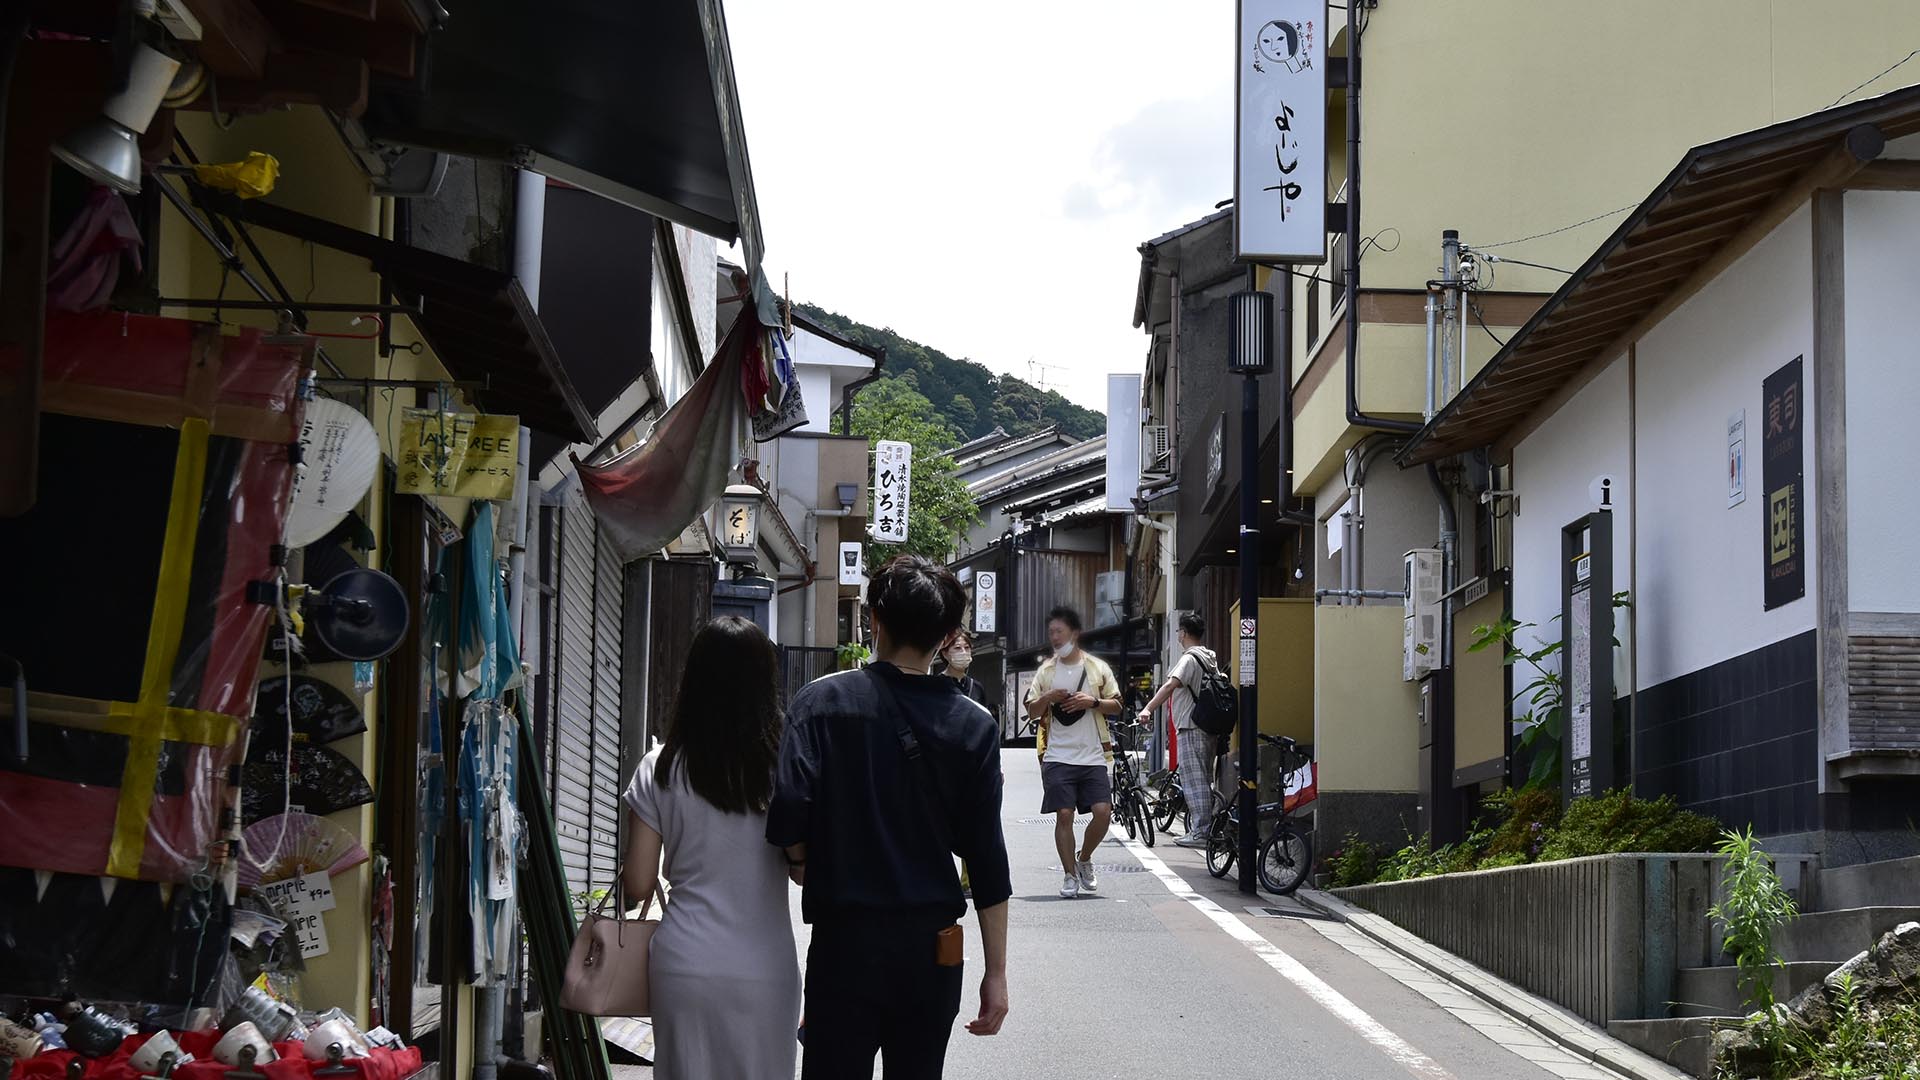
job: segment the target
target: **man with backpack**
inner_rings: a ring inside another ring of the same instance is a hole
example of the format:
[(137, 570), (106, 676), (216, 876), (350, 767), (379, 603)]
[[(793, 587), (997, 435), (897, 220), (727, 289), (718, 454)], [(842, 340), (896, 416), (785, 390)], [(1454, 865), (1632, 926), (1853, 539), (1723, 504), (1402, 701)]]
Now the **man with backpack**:
[(1161, 686), (1138, 716), (1141, 722), (1150, 725), (1157, 709), (1171, 699), (1177, 740), (1180, 785), (1189, 810), (1189, 832), (1174, 843), (1178, 846), (1205, 849), (1212, 816), (1213, 784), (1223, 738), (1232, 725), (1231, 684), (1226, 681), (1213, 651), (1204, 645), (1206, 626), (1203, 618), (1194, 611), (1180, 615), (1176, 638), (1183, 652)]

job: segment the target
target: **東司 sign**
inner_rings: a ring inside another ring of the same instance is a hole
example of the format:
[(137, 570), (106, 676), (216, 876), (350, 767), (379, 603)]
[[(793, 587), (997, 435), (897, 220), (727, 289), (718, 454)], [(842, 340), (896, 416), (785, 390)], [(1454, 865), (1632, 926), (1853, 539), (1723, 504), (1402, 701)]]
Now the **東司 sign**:
[(442, 412), (434, 410), (408, 409), (403, 413), (397, 491), (402, 494), (455, 496), (502, 501), (512, 499), (519, 440), (519, 422), (517, 416)]
[(875, 452), (873, 507), (873, 537), (880, 542), (894, 544), (905, 543), (908, 531), (912, 445), (901, 441), (884, 440), (877, 442)]
[(974, 631), (981, 633), (997, 633), (997, 573), (984, 571), (977, 574), (975, 580), (974, 613)]
[(1764, 611), (1804, 598), (1806, 561), (1804, 522), (1804, 446), (1803, 429), (1806, 403), (1802, 394), (1802, 358), (1797, 358), (1763, 379), (1762, 485), (1766, 502), (1763, 524), (1765, 542), (1764, 579)]
[(1237, 103), (1235, 194), (1235, 254), (1237, 258), (1317, 264), (1326, 261), (1326, 0), (1239, 0), (1235, 44)]

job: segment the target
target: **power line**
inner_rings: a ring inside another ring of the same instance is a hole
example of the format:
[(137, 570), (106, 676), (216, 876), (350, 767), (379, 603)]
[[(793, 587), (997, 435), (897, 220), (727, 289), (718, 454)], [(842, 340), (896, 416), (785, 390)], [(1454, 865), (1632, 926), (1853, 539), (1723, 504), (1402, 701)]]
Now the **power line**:
[(1640, 203), (1633, 203), (1613, 210), (1607, 211), (1568, 225), (1538, 233), (1490, 244), (1480, 244), (1474, 246), (1476, 250), (1484, 250), (1516, 244), (1554, 235), (1608, 218), (1633, 209)]
[(1873, 77), (1849, 90), (1834, 101), (1829, 107), (1837, 106), (1847, 98), (1870, 85), (1920, 55), (1920, 49), (1916, 49), (1903, 58)]
[(1487, 257), (1491, 262), (1500, 263), (1506, 263), (1545, 270), (1570, 276), (1574, 272), (1560, 268), (1507, 257), (1491, 255)]
[(1469, 300), (1468, 305), (1476, 321), (1485, 333), (1503, 349), (1507, 346), (1508, 342), (1499, 338), (1487, 325), (1484, 319), (1483, 314), (1479, 305)]

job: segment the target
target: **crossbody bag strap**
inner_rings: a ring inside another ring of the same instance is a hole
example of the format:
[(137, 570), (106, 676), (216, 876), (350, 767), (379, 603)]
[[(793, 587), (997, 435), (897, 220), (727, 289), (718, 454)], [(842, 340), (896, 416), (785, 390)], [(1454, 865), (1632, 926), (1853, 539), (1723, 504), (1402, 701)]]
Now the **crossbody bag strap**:
[(914, 787), (921, 793), (916, 801), (948, 852), (953, 852), (951, 824), (932, 800), (937, 789), (937, 780), (896, 694), (885, 677), (869, 668), (866, 673), (894, 724), (896, 740), (908, 762), (909, 769), (916, 773)]
[[(1191, 656), (1201, 668), (1205, 676), (1210, 679), (1214, 676), (1216, 668), (1208, 662), (1197, 646), (1187, 650), (1186, 655)], [(1199, 701), (1198, 687), (1190, 685), (1186, 687), (1189, 691), (1190, 695), (1195, 702)]]

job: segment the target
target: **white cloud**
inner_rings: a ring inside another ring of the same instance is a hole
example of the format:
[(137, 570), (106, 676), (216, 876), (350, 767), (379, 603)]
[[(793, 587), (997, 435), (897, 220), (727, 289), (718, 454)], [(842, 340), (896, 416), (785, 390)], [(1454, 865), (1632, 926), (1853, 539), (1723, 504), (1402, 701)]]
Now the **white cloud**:
[(1176, 3), (1121, 0), (1096, 6), (1032, 0), (988, 0), (957, 6), (878, 0), (730, 0), (725, 7), (772, 273), (791, 272), (794, 295), (1024, 378), (1031, 369), (1080, 404), (1103, 409), (1106, 373), (1138, 371), (1146, 339), (1130, 325), (1140, 242), (1208, 212), (1231, 189), (1231, 4), (1218, 0)]

